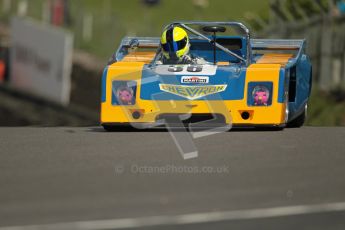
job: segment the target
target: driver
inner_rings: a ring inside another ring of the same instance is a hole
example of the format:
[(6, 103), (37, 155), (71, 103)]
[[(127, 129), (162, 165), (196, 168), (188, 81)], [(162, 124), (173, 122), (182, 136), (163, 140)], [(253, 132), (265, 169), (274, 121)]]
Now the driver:
[(162, 55), (160, 59), (163, 64), (207, 64), (207, 62), (202, 58), (195, 57), (189, 54), (190, 48), (189, 38), (187, 32), (183, 29), (179, 27), (174, 27), (172, 26), (165, 30), (162, 35), (161, 40)]

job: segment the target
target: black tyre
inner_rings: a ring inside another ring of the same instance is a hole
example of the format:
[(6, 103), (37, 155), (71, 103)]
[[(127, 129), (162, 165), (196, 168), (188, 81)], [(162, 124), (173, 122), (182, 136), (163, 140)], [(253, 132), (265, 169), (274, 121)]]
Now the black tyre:
[(280, 131), (284, 130), (285, 126), (273, 126), (269, 127), (257, 127), (253, 130), (258, 131), (263, 131), (261, 132), (270, 131)]
[(114, 132), (119, 130), (119, 127), (118, 126), (110, 125), (102, 125), (105, 131), (110, 132)]
[(288, 123), (287, 127), (290, 128), (299, 128), (303, 126), (306, 120), (307, 110), (307, 106), (306, 106), (302, 114), (301, 114), (296, 118), (290, 122)]
[(135, 130), (132, 126), (128, 125), (124, 125), (124, 124), (122, 125), (102, 125), (105, 131), (110, 132), (131, 132)]

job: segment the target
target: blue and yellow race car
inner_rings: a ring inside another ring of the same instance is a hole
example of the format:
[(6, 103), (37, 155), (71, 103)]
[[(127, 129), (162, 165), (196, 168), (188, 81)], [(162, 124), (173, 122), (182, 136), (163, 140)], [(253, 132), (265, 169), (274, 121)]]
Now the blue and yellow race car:
[[(252, 39), (248, 28), (239, 22), (174, 22), (166, 27), (171, 28), (178, 27), (188, 32), (189, 54), (204, 61), (191, 63), (169, 63), (162, 61), (163, 44), (159, 37), (127, 37), (123, 39), (120, 46), (111, 59), (104, 71), (102, 79), (101, 111), (100, 118), (101, 125), (108, 131), (123, 125), (131, 125), (135, 127), (154, 127), (160, 125), (169, 120), (180, 120), (185, 123), (197, 123), (207, 126), (215, 123), (243, 127), (272, 127), (276, 128), (293, 127), (301, 127), (305, 120), (312, 82), (312, 66), (309, 58), (305, 52), (306, 44), (305, 40), (290, 40)], [(170, 49), (175, 49), (179, 44), (178, 40), (174, 46)]]

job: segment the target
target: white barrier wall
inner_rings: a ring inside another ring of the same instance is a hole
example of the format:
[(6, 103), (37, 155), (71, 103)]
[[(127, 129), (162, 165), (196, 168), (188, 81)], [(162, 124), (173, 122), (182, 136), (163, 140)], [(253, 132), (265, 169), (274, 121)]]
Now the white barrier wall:
[(11, 70), (10, 84), (16, 88), (64, 105), (68, 105), (70, 98), (71, 80), (71, 76), (73, 48), (73, 36), (65, 31), (61, 29), (42, 24), (32, 20), (16, 18), (13, 18), (11, 22), (11, 40), (10, 63), (10, 72)]

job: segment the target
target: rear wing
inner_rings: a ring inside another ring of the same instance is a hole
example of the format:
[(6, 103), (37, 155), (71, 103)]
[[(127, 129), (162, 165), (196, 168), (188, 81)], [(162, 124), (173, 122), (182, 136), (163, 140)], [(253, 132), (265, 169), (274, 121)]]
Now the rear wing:
[(137, 42), (137, 46), (140, 48), (158, 48), (160, 41), (161, 40), (157, 37), (126, 37), (122, 40), (121, 45), (122, 46), (128, 48), (130, 48), (133, 43), (133, 42)]
[(306, 40), (294, 40), (274, 39), (252, 39), (251, 42), (251, 47), (253, 52), (271, 52), (285, 54), (291, 54), (292, 56), (288, 64), (288, 66), (294, 65), (301, 57), (305, 53), (306, 47)]
[[(126, 37), (122, 40), (117, 52), (113, 56), (110, 62), (111, 63), (118, 61), (139, 61), (149, 63), (153, 60), (160, 43), (160, 39), (157, 37)], [(281, 54), (291, 54), (291, 58), (287, 65), (287, 66), (291, 66), (295, 64), (304, 53), (305, 55), (306, 44), (306, 40), (295, 40), (273, 39), (250, 39), (251, 48), (252, 52), (264, 53), (269, 52)], [(133, 52), (131, 51), (136, 50)]]
[(119, 61), (127, 61), (131, 62), (136, 61), (141, 62), (150, 63), (153, 59), (159, 46), (160, 40), (158, 37), (125, 37), (121, 42), (121, 43), (118, 49), (114, 55), (113, 55), (112, 59), (109, 64)]

